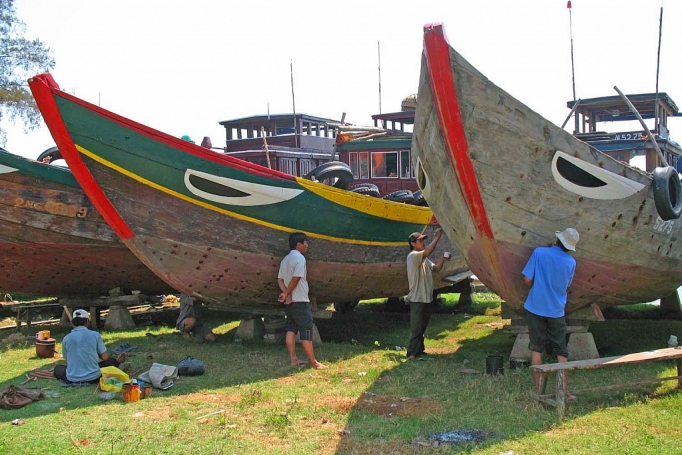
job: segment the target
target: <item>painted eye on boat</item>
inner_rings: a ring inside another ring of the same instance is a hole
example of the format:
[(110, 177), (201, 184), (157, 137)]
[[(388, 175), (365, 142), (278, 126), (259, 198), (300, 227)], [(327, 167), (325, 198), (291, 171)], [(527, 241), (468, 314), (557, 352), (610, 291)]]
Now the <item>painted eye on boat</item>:
[(556, 151), (552, 163), (552, 173), (556, 182), (565, 189), (580, 196), (594, 199), (607, 200), (619, 199), (628, 197), (643, 189), (645, 185), (602, 168), (560, 151)]
[(301, 194), (304, 190), (264, 185), (215, 175), (187, 168), (184, 178), (185, 187), (193, 194), (203, 199), (222, 204), (238, 206), (257, 206), (274, 204), (287, 201)]

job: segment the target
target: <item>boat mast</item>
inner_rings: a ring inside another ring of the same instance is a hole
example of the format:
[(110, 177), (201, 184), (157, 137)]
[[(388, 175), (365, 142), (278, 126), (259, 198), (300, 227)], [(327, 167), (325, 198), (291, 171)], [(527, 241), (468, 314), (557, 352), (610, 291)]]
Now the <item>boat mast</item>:
[(380, 41), (378, 41), (378, 74), (379, 80), (378, 84), (379, 100), (379, 114), (383, 113), (382, 112), (381, 97), (381, 71), (380, 50)]
[(294, 90), (293, 67), (293, 58), (290, 62), (291, 85), (292, 95), (293, 122), (294, 132), (295, 147), (297, 148), (299, 147), (298, 142), (298, 138), (297, 134), (298, 132), (296, 119), (295, 98)]
[(659, 38), (658, 43), (657, 62), (656, 77), (655, 104), (655, 117), (654, 130), (655, 134), (659, 134), (659, 107), (658, 103), (659, 85), (660, 54), (661, 48), (662, 25), (663, 5), (660, 9), (659, 30)]
[(575, 103), (576, 99), (575, 79), (574, 64), (573, 40), (572, 33), (572, 5), (571, 0), (568, 0), (567, 5), (569, 12), (569, 20), (571, 51), (572, 77), (572, 82), (573, 100)]

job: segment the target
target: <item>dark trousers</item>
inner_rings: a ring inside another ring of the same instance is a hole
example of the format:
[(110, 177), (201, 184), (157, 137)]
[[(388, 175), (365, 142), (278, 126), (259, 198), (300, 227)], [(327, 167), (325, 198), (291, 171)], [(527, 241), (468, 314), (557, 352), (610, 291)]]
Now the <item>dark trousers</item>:
[(421, 302), (410, 302), (410, 327), (411, 333), (407, 351), (407, 356), (418, 356), (424, 352), (424, 334), (430, 320), (433, 308), (433, 304), (431, 302), (427, 303)]
[[(63, 381), (69, 381), (66, 374), (67, 365), (60, 364), (56, 365), (53, 371), (54, 377)], [(114, 358), (109, 358), (106, 360), (100, 361), (98, 364), (100, 368), (108, 366), (120, 367), (120, 363)], [(94, 383), (99, 382), (99, 378), (88, 382)]]

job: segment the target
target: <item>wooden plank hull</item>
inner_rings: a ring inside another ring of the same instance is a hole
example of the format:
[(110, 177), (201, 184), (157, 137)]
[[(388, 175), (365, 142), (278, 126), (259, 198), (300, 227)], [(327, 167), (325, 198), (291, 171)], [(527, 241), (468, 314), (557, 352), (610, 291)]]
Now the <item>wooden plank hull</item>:
[[(678, 240), (681, 233), (681, 220), (663, 221), (656, 211), (650, 175), (611, 158), (582, 142), (540, 116), (493, 84), (448, 45), (441, 25), (425, 27), (424, 51), (412, 147), (419, 159), (418, 181), (430, 206), (453, 243), (482, 282), (501, 296), (513, 308), (521, 312), (527, 291), (522, 281), (521, 271), (534, 248), (551, 243), (557, 230), (572, 226), (580, 232), (580, 241), (576, 251), (577, 271), (568, 296), (567, 313), (593, 303), (607, 306), (651, 301), (672, 294), (682, 283), (682, 245)], [(610, 184), (595, 189), (584, 183), (594, 178)], [(567, 167), (581, 178), (565, 173)]]
[[(414, 231), (434, 232), (436, 226), (430, 209), (372, 198), (288, 175), (210, 151), (136, 123), (61, 92), (49, 75), (40, 75), (30, 81), (35, 97), (54, 138), (77, 179), (90, 198), (131, 251), (162, 279), (180, 292), (191, 294), (220, 308), (260, 313), (281, 311), (276, 280), (280, 259), (288, 253), (287, 238), (292, 231), (303, 231), (309, 235), (308, 276), (312, 296), (322, 303), (405, 295), (407, 291), (405, 259), (408, 252), (407, 237)], [(453, 258), (437, 280), (468, 270), (460, 256), (453, 250)], [(445, 241), (440, 251), (448, 247)]]
[(108, 290), (117, 287), (152, 294), (170, 293), (173, 289), (148, 270), (122, 243), (90, 202), (69, 171), (28, 160), (0, 150), (0, 291), (48, 296), (106, 295)]

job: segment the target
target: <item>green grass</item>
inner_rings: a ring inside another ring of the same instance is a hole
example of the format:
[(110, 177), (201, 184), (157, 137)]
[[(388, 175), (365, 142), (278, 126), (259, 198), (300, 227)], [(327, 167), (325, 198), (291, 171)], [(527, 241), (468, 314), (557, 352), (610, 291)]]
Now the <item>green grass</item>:
[[(679, 423), (682, 419), (682, 396), (674, 388), (675, 383), (579, 395), (579, 401), (568, 406), (566, 418), (559, 423), (554, 409), (541, 406), (532, 400), (530, 370), (506, 370), (503, 376), (461, 374), (460, 369), (469, 368), (484, 372), (486, 355), (501, 354), (507, 357), (515, 340), (502, 331), (498, 299), (488, 294), (477, 294), (475, 305), (461, 309), (449, 295), (427, 329), (427, 349), (431, 354), (423, 360), (406, 362), (404, 349), (409, 335), (409, 314), (379, 311), (383, 302), (363, 302), (355, 312), (316, 322), (325, 343), (316, 347), (317, 357), (331, 368), (322, 371), (290, 366), (284, 346), (257, 341), (233, 342), (238, 321), (233, 315), (212, 313), (210, 319), (221, 336), (215, 345), (188, 341), (174, 333), (172, 315), (163, 324), (117, 332), (103, 332), (105, 343), (112, 348), (123, 342), (139, 346), (131, 358), (133, 371), (141, 372), (154, 362), (174, 364), (189, 354), (206, 362), (207, 372), (204, 376), (180, 378), (170, 390), (155, 391), (151, 399), (125, 404), (119, 399), (103, 402), (94, 387), (62, 388), (57, 380), (40, 379), (34, 384), (47, 388), (48, 398), (17, 410), (0, 410), (0, 453), (101, 454), (343, 453), (453, 453), (496, 454), (513, 450), (515, 454), (561, 453), (565, 454), (600, 453), (653, 454), (678, 453)], [(682, 335), (682, 322), (672, 320), (619, 320), (593, 324), (591, 330), (599, 347), (614, 355), (664, 347), (670, 334)], [(12, 330), (0, 331), (0, 385), (19, 384), (30, 370), (51, 365), (57, 360), (36, 358), (33, 343)], [(618, 368), (576, 372), (570, 376), (571, 387), (577, 389), (675, 374), (674, 362), (657, 362)], [(485, 438), (476, 444), (434, 445), (428, 435), (452, 430), (475, 430)], [(51, 333), (60, 341), (67, 331), (50, 326)], [(11, 425), (13, 418), (26, 420), (24, 425)]]

